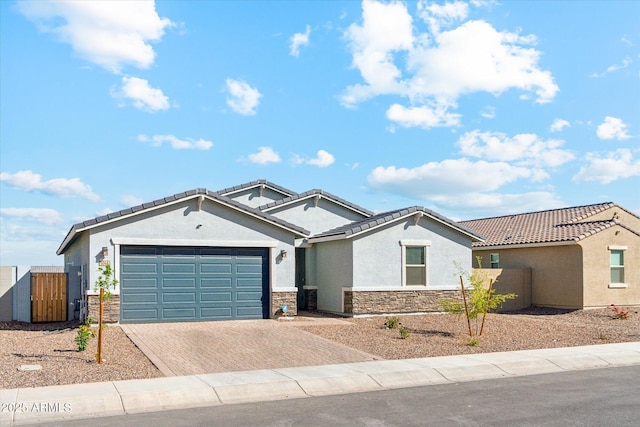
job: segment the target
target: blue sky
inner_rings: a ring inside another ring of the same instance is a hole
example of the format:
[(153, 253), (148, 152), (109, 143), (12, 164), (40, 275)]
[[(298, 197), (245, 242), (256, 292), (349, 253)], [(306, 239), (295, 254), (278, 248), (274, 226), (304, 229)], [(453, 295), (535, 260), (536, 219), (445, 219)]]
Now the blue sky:
[(28, 2), (0, 1), (0, 265), (61, 265), (55, 251), (73, 223), (198, 187), (215, 190), (263, 178), (298, 192), (320, 188), (376, 212), (421, 205), (458, 220), (612, 201), (640, 214), (640, 1), (503, 2), (293, 1)]

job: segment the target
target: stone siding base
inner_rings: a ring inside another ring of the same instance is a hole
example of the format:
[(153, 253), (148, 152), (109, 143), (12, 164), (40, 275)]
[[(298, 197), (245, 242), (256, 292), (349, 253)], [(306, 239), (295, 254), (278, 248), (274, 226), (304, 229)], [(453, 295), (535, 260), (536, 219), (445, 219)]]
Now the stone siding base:
[[(120, 316), (120, 299), (118, 294), (112, 294), (110, 299), (103, 302), (103, 323), (115, 323), (119, 322)], [(98, 323), (99, 319), (99, 295), (87, 295), (88, 303), (88, 316), (92, 318), (94, 323)]]
[(348, 290), (344, 292), (344, 313), (352, 315), (374, 314), (397, 313), (436, 312), (442, 311), (438, 301), (448, 298), (462, 299), (462, 294), (460, 290), (409, 290), (387, 291), (356, 291)]
[(293, 316), (297, 315), (297, 292), (293, 291), (294, 292), (272, 292), (272, 308), (271, 317), (277, 317), (283, 315), (282, 308), (283, 304), (288, 305), (286, 316)]

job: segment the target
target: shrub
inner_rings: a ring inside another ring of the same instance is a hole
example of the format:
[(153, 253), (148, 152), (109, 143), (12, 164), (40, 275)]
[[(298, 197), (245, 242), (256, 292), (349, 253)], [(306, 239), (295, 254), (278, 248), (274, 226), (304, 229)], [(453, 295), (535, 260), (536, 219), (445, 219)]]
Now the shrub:
[(615, 306), (614, 304), (611, 304), (609, 308), (613, 311), (613, 313), (612, 317), (615, 319), (623, 319), (621, 320), (627, 319), (630, 313), (628, 309), (624, 310)]
[(84, 323), (79, 326), (76, 337), (75, 338), (75, 342), (77, 346), (77, 351), (81, 352), (85, 350), (88, 344), (89, 339), (96, 336), (96, 331), (92, 330), (91, 325), (93, 319), (89, 317)]
[(384, 327), (388, 329), (394, 329), (398, 328), (401, 324), (398, 317), (397, 316), (393, 316), (391, 317), (386, 317), (385, 324), (384, 322)]
[(402, 339), (406, 339), (409, 335), (410, 334), (408, 329), (403, 326), (400, 326), (399, 329), (400, 338)]

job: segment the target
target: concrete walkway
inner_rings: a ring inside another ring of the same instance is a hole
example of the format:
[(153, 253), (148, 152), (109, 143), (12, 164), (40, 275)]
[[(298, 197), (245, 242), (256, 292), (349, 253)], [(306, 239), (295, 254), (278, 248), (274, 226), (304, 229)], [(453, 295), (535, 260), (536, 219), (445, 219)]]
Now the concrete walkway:
[(401, 360), (387, 360), (315, 366), (204, 374), (161, 378), (20, 389), (0, 390), (1, 411), (0, 426), (6, 426), (79, 418), (120, 415), (172, 409), (296, 398), (440, 384), (596, 368), (640, 365), (640, 342), (588, 346)]
[(173, 376), (292, 367), (346, 363), (376, 360), (380, 358), (320, 337), (292, 326), (334, 323), (353, 325), (340, 318), (301, 317), (290, 320), (252, 320), (170, 323), (132, 324), (121, 324), (121, 328), (127, 335), (165, 376)]

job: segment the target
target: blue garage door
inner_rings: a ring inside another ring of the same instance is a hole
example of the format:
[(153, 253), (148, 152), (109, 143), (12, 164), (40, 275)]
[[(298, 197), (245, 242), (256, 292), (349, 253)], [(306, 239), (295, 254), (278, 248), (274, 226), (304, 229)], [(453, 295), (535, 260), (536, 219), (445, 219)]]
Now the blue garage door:
[(232, 248), (141, 246), (126, 246), (121, 248), (120, 267), (120, 319), (122, 323), (134, 323), (268, 318), (269, 295), (268, 284), (268, 248)]

